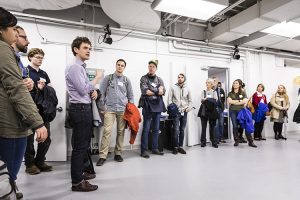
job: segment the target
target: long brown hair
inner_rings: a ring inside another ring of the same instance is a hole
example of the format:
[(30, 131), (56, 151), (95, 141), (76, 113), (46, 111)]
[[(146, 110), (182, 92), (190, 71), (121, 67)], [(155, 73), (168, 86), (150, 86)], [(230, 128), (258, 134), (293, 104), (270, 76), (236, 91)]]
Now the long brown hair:
[[(242, 94), (242, 83), (241, 79), (236, 79), (236, 81), (235, 79), (233, 83), (236, 82), (240, 83), (239, 84), (238, 94)], [(231, 92), (234, 93), (234, 88), (232, 83), (232, 85)]]

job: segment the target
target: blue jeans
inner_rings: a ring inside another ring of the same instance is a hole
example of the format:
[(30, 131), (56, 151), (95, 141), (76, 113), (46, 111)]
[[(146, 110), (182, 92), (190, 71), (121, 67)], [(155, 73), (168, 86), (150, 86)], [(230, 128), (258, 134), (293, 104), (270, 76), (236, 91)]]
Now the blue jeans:
[(229, 114), (231, 119), (233, 128), (233, 132), (234, 140), (237, 141), (239, 140), (238, 135), (238, 123), (239, 125), (237, 118), (237, 114), (238, 116), (239, 111), (235, 110), (229, 110)]
[(0, 137), (0, 154), (1, 160), (2, 160), (7, 164), (7, 168), (10, 175), (13, 181), (17, 180), (17, 175), (20, 169), (21, 164), (23, 159), (26, 147), (27, 141), (27, 137), (17, 138), (4, 138)]
[(224, 115), (222, 110), (219, 109), (221, 108), (217, 108), (218, 112), (218, 117), (215, 128), (215, 135), (216, 141), (221, 141), (223, 139), (224, 123)]
[(187, 111), (186, 113), (185, 111), (183, 116), (179, 113), (173, 120), (174, 133), (173, 136), (173, 144), (175, 148), (182, 147), (183, 147), (184, 135), (184, 131), (186, 126), (187, 118)]
[[(142, 112), (143, 116), (143, 128), (141, 140), (141, 153), (147, 151), (148, 147), (148, 137), (150, 129), (151, 126), (152, 128), (152, 135), (153, 136), (152, 143), (152, 150), (154, 150), (158, 149), (158, 143), (159, 131), (160, 119), (161, 113), (159, 112), (145, 112), (144, 108)], [(152, 127), (151, 125), (152, 122)]]
[(70, 104), (69, 111), (70, 122), (73, 128), (72, 137), (72, 145), (71, 168), (71, 172), (72, 184), (76, 184), (80, 183), (83, 179), (84, 163), (84, 159), (87, 157), (88, 149), (90, 145), (90, 141), (91, 139), (93, 126), (92, 125), (92, 113), (91, 104), (81, 104)]

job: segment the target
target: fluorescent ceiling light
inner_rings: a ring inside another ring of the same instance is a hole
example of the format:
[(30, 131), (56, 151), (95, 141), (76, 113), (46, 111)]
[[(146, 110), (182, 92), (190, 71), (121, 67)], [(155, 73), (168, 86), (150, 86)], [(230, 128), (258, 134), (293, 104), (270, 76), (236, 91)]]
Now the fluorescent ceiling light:
[(298, 23), (293, 22), (289, 22), (283, 21), (282, 23), (274, 25), (269, 28), (262, 30), (262, 32), (268, 33), (270, 34), (282, 36), (290, 38), (293, 38), (300, 35), (300, 24)]
[(197, 19), (206, 20), (213, 16), (228, 6), (201, 0), (157, 0), (152, 4), (154, 10), (165, 12), (169, 13), (188, 17)]

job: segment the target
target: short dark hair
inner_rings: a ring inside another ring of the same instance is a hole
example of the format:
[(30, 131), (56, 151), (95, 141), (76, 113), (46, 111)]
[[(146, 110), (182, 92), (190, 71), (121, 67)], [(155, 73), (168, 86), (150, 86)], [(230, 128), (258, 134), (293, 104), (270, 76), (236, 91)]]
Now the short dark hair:
[(24, 27), (23, 29), (22, 27), (18, 25), (15, 27), (18, 33), (19, 33), (18, 29), (20, 29), (24, 31)]
[(9, 27), (14, 27), (17, 23), (17, 18), (11, 13), (5, 9), (1, 7), (0, 8), (0, 30), (5, 30)]
[(126, 61), (123, 59), (118, 59), (116, 62), (116, 64), (120, 61), (125, 63), (125, 68), (126, 66)]
[(76, 51), (75, 53), (74, 48), (78, 48), (79, 49), (81, 44), (83, 43), (87, 43), (87, 44), (91, 45), (91, 44), (90, 40), (86, 37), (76, 37), (73, 41), (71, 45), (73, 55), (76, 56)]

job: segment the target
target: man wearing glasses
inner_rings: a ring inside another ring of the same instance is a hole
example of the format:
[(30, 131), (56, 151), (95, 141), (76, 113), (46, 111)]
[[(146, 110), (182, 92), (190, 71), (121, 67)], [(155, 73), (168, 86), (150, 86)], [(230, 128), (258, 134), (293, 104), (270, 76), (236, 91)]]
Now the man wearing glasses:
[[(27, 138), (27, 145), (25, 155), (25, 162), (26, 168), (25, 172), (31, 175), (39, 174), (41, 172), (47, 172), (52, 171), (52, 166), (47, 165), (44, 161), (45, 161), (45, 156), (48, 150), (51, 143), (50, 134), (50, 123), (44, 120), (44, 124), (47, 129), (48, 133), (48, 137), (43, 143), (39, 143), (37, 147), (36, 155), (35, 156), (34, 141), (34, 134), (29, 135)], [(42, 49), (36, 48), (32, 48), (28, 53), (28, 58), (30, 62), (27, 68), (28, 68), (29, 77), (34, 81), (35, 88), (30, 92), (34, 101), (36, 95), (38, 91), (42, 91), (46, 85), (51, 86), (50, 80), (47, 73), (40, 69), (45, 54)], [(41, 112), (41, 108), (39, 108), (40, 114)]]
[(18, 33), (18, 37), (15, 43), (11, 44), (14, 49), (16, 57), (18, 62), (18, 66), (20, 67), (22, 74), (23, 82), (26, 86), (29, 91), (30, 91), (33, 89), (34, 83), (32, 79), (30, 77), (29, 79), (28, 70), (21, 61), (20, 57), (20, 53), (27, 53), (28, 47), (28, 46), (30, 43), (28, 40), (27, 36), (23, 28), (19, 26), (16, 26), (16, 29)]

